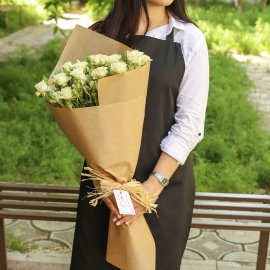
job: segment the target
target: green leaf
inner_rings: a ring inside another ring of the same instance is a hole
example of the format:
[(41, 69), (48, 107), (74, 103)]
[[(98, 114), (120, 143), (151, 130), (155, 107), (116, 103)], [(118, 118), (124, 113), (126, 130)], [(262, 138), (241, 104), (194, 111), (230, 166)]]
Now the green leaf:
[(52, 2), (50, 1), (48, 2), (46, 2), (44, 6), (44, 9), (47, 10), (52, 4)]
[(66, 34), (64, 30), (60, 28), (59, 29), (60, 33), (65, 37), (66, 37)]
[(57, 31), (58, 33), (59, 27), (57, 26), (55, 26), (53, 32), (54, 35), (56, 35)]

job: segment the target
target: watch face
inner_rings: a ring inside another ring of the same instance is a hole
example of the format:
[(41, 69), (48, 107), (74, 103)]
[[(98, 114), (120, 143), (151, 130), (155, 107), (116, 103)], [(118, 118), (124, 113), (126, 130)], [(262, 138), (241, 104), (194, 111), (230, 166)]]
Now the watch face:
[(162, 181), (161, 181), (164, 186), (167, 186), (169, 182), (168, 181), (166, 178), (163, 178)]
[(164, 187), (168, 185), (169, 183), (168, 179), (165, 177), (156, 172), (154, 172), (150, 173), (150, 174), (155, 176), (160, 182)]

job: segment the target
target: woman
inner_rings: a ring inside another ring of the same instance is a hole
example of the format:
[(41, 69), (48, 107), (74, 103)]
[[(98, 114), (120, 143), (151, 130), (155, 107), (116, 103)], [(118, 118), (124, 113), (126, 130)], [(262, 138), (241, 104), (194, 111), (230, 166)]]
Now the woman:
[[(159, 219), (155, 214), (146, 214), (145, 217), (156, 243), (156, 270), (179, 270), (189, 233), (192, 215), (195, 191), (193, 168), (189, 153), (203, 137), (205, 112), (208, 92), (209, 72), (207, 46), (203, 34), (186, 15), (184, 0), (115, 0), (113, 9), (104, 20), (92, 25), (91, 29), (142, 51), (153, 59), (151, 65), (147, 96), (146, 109), (139, 159), (134, 177), (138, 180), (152, 197), (157, 199)], [(83, 181), (81, 185), (71, 265), (71, 270), (112, 270), (117, 268), (105, 261), (108, 230), (109, 216), (110, 210), (115, 214), (114, 221), (116, 226), (123, 226), (131, 224), (136, 218), (145, 213), (145, 209), (134, 201), (136, 216), (120, 216), (113, 195), (105, 199), (103, 203), (95, 207), (89, 206), (88, 201), (83, 199), (92, 184), (88, 181)]]

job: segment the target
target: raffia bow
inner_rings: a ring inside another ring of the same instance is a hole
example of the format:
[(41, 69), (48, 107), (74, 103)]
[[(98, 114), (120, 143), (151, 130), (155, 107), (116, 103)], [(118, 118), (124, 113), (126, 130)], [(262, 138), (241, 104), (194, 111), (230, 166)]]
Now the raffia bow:
[(96, 181), (100, 181), (100, 185), (96, 188), (95, 188), (93, 192), (88, 192), (87, 197), (92, 199), (88, 202), (93, 206), (96, 206), (99, 200), (101, 200), (113, 194), (113, 190), (123, 190), (128, 191), (132, 199), (140, 204), (145, 207), (147, 213), (152, 213), (152, 211), (157, 212), (156, 210), (157, 204), (151, 203), (152, 200), (156, 200), (156, 198), (152, 199), (150, 197), (140, 182), (134, 179), (124, 183), (119, 183), (89, 167), (84, 167), (84, 169), (89, 171), (89, 174), (85, 173), (80, 174), (89, 178), (81, 180), (83, 181), (88, 180)]

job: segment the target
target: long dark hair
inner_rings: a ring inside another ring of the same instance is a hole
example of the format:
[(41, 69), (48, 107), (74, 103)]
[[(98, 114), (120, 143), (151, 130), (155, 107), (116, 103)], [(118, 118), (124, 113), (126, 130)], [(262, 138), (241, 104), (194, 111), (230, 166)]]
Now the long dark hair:
[[(147, 24), (145, 34), (149, 27), (149, 16), (147, 8), (146, 0), (114, 0), (114, 4), (112, 9), (106, 17), (102, 20), (96, 23), (89, 27), (92, 30), (102, 34), (116, 40), (129, 46), (132, 46), (134, 41), (134, 37), (139, 26), (139, 20), (142, 14), (142, 10), (144, 11), (146, 19)], [(185, 0), (174, 0), (170, 5), (166, 7), (167, 11), (168, 12), (177, 19), (187, 22), (193, 23), (189, 18), (186, 11)]]

